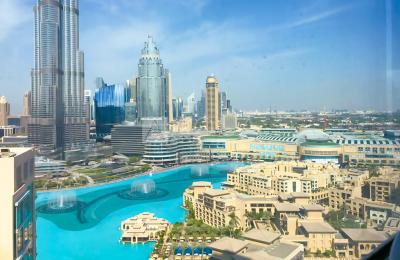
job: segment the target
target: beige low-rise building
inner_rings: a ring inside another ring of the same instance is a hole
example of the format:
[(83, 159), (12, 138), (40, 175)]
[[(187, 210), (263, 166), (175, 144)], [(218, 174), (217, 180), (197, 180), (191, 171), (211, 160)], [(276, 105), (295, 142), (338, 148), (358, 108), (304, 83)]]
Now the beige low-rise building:
[(317, 252), (319, 249), (322, 253), (327, 250), (331, 250), (333, 246), (333, 242), (337, 231), (331, 226), (327, 223), (323, 221), (308, 220), (306, 221), (302, 221), (300, 225), (300, 229), (299, 234), (304, 234), (307, 239), (307, 249), (311, 252)]
[(193, 201), (194, 209), (196, 218), (213, 227), (221, 227), (228, 226), (234, 217), (237, 223), (237, 228), (244, 231), (252, 227), (247, 218), (247, 213), (269, 211), (273, 217), (272, 226), (283, 234), (281, 238), (286, 241), (301, 243), (304, 247), (312, 252), (316, 252), (319, 249), (323, 251), (332, 248), (334, 238), (336, 232), (328, 223), (324, 222), (323, 217), (324, 207), (317, 204), (310, 203), (308, 194), (302, 193), (294, 193), (284, 196), (274, 197), (276, 196), (267, 197), (243, 194), (233, 190), (227, 190), (213, 189), (206, 183), (195, 183), (184, 192), (184, 200)]
[(245, 215), (250, 212), (254, 212), (259, 213), (265, 211), (270, 212), (271, 216), (275, 214), (275, 203), (278, 203), (278, 198), (275, 196), (270, 197), (258, 196), (252, 196), (244, 194), (231, 190), (212, 189), (211, 183), (205, 182), (194, 182), (190, 187), (186, 189), (183, 195), (183, 200), (184, 206), (189, 201), (192, 203), (196, 218), (213, 227), (219, 227), (228, 226), (234, 214), (237, 221), (237, 228), (244, 230), (248, 229), (250, 226)]
[(135, 243), (153, 241), (157, 241), (159, 238), (161, 232), (166, 230), (170, 224), (167, 220), (160, 218), (156, 218), (153, 213), (145, 212), (133, 217), (126, 220), (121, 223), (121, 227), (122, 235), (120, 241), (124, 243)]
[(368, 181), (370, 192), (370, 199), (374, 201), (390, 202), (394, 202), (394, 195), (395, 191), (399, 188), (400, 184), (400, 171), (389, 171), (382, 175), (377, 177), (373, 177), (370, 179)]
[(234, 187), (237, 190), (252, 195), (272, 195), (296, 192), (301, 192), (310, 194), (320, 192), (329, 186), (334, 184), (338, 176), (342, 175), (342, 173), (336, 164), (323, 164), (311, 162), (285, 161), (279, 161), (271, 163), (261, 163), (243, 167), (237, 169), (232, 173), (228, 174), (226, 185)]
[(376, 248), (383, 242), (390, 237), (383, 231), (378, 231), (374, 229), (362, 229), (346, 228), (341, 230), (341, 234), (344, 238), (348, 240), (348, 257), (353, 257), (362, 258), (368, 254)]
[(373, 201), (369, 199), (360, 197), (354, 197), (356, 198), (351, 198), (349, 203), (345, 206), (347, 214), (351, 215), (358, 218), (362, 219), (363, 221), (378, 224), (384, 224), (389, 216), (391, 216), (393, 212), (397, 212), (399, 211), (395, 204), (382, 202), (378, 201)]
[(361, 197), (361, 187), (359, 186), (343, 185), (337, 187), (329, 189), (329, 207), (334, 210), (338, 210), (342, 208), (351, 201), (351, 198), (360, 197)]
[(279, 240), (280, 235), (269, 231), (253, 229), (243, 234), (242, 239), (239, 239), (224, 237), (210, 244), (209, 246), (213, 251), (212, 259), (227, 260), (235, 259), (239, 260), (258, 259), (270, 259), (283, 260), (302, 259), (304, 255), (304, 248), (302, 244), (286, 241)]

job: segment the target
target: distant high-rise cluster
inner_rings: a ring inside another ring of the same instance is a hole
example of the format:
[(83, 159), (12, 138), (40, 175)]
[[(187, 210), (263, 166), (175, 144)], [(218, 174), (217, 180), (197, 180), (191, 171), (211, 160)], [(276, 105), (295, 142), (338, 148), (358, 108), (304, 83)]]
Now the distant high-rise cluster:
[(88, 123), (86, 117), (86, 111), (84, 103), (84, 58), (83, 53), (79, 48), (79, 17), (78, 0), (62, 0), (42, 1), (38, 0), (34, 8), (34, 67), (31, 74), (32, 78), (32, 117), (29, 126), (29, 142), (44, 151), (56, 152), (77, 148), (88, 141)]

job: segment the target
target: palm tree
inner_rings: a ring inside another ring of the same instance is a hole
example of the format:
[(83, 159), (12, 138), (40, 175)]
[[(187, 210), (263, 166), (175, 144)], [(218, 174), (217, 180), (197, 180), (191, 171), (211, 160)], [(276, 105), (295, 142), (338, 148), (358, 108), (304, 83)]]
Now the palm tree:
[(228, 215), (230, 219), (229, 221), (229, 225), (230, 235), (232, 238), (232, 232), (238, 225), (239, 227), (239, 219), (236, 215), (235, 212), (233, 212)]
[(245, 213), (246, 220), (249, 226), (251, 225), (251, 224), (254, 219), (253, 212), (250, 211)]
[(270, 221), (270, 220), (272, 217), (271, 213), (268, 211), (264, 211), (260, 213), (260, 219)]

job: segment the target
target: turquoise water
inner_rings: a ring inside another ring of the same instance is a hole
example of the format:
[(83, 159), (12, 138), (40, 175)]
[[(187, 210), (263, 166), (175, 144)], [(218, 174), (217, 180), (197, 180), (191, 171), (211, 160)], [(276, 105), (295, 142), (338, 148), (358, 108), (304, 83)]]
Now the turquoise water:
[[(131, 245), (123, 245), (119, 243), (120, 233), (119, 228), (121, 221), (145, 211), (155, 213), (157, 217), (165, 218), (172, 223), (184, 220), (185, 211), (181, 208), (183, 191), (195, 181), (211, 181), (215, 187), (219, 187), (221, 181), (226, 181), (226, 173), (243, 164), (237, 163), (222, 163), (213, 165), (190, 165), (170, 170), (151, 176), (142, 176), (119, 182), (93, 187), (77, 189), (74, 193), (78, 202), (75, 207), (69, 210), (60, 212), (47, 211), (48, 201), (55, 196), (58, 196), (64, 192), (50, 192), (38, 194), (36, 201), (37, 213), (37, 259), (42, 260), (67, 260), (94, 259), (98, 260), (105, 259), (148, 259), (153, 247), (154, 243)], [(147, 182), (154, 181), (158, 196), (129, 199), (124, 198), (121, 194), (130, 190), (131, 184)]]

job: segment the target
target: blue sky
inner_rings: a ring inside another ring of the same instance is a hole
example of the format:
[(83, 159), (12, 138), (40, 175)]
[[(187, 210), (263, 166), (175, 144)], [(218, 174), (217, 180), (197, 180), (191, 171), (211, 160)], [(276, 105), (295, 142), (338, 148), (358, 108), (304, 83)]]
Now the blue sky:
[[(312, 109), (316, 110), (336, 108), (363, 109), (386, 109), (389, 104), (386, 95), (391, 95), (387, 78), (389, 66), (395, 87), (399, 85), (399, 27), (394, 23), (392, 34), (392, 52), (387, 49), (388, 28), (387, 13), (399, 21), (400, 9), (399, 1), (381, 0), (356, 0), (350, 1), (308, 0), (264, 1), (234, 0), (80, 0), (80, 26), (81, 48), (85, 53), (86, 88), (93, 89), (95, 77), (101, 76), (109, 83), (120, 83), (136, 75), (140, 50), (148, 34), (154, 37), (159, 46), (164, 65), (172, 72), (174, 96), (187, 97), (193, 90), (198, 97), (208, 75), (214, 73), (219, 80), (221, 89), (226, 91), (234, 106), (243, 110), (288, 109)], [(32, 39), (33, 18), (32, 7), (35, 0), (0, 0), (0, 95), (6, 95), (11, 102), (13, 113), (19, 113), (23, 93), (30, 88), (30, 70), (32, 66)], [(388, 63), (388, 52), (392, 61)]]

